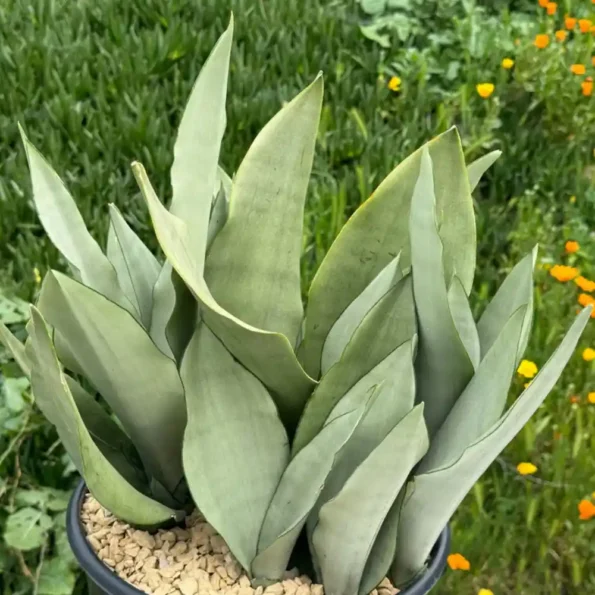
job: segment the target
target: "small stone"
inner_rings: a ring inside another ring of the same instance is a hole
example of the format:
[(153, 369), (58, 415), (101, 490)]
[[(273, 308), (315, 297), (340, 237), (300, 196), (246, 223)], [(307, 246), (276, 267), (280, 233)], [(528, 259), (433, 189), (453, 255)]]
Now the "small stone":
[(241, 574), (241, 568), (237, 562), (227, 562), (225, 567), (228, 577), (233, 581), (237, 581)]
[(154, 591), (154, 595), (168, 595), (172, 592), (174, 588), (170, 585), (161, 585)]
[(255, 591), (255, 594), (253, 595), (263, 595), (264, 589), (264, 587), (262, 586), (258, 586)]
[(159, 574), (164, 578), (173, 579), (178, 571), (178, 569), (173, 566), (169, 567), (159, 569)]
[(370, 595), (378, 595), (378, 591), (379, 590), (375, 589), (371, 591)]
[(238, 595), (254, 595), (254, 589), (250, 587), (241, 587), (238, 592)]
[(190, 577), (186, 577), (188, 578), (181, 579), (177, 585), (178, 589), (181, 591), (182, 595), (196, 595), (198, 592), (198, 583), (196, 579)]
[(103, 561), (107, 566), (113, 567), (112, 568), (116, 566), (116, 561), (110, 558), (103, 558), (102, 562)]
[(218, 590), (221, 588), (221, 580), (218, 574), (211, 574), (210, 578), (210, 582), (213, 589)]
[(145, 559), (143, 564), (142, 566), (145, 570), (157, 568), (158, 561), (155, 556), (150, 556)]
[(223, 538), (219, 535), (213, 535), (210, 539), (210, 544), (214, 552), (219, 553), (228, 553), (229, 549)]
[(187, 541), (190, 537), (191, 536), (190, 532), (186, 530), (179, 527), (175, 527), (171, 530), (176, 536), (178, 541)]
[(284, 591), (284, 586), (280, 583), (274, 583), (274, 584), (267, 586), (264, 591), (264, 595), (283, 595)]
[(239, 586), (242, 587), (250, 587), (251, 585), (249, 578), (245, 575), (242, 575), (239, 580)]
[(172, 548), (169, 550), (169, 554), (174, 557), (176, 557), (183, 554), (187, 551), (188, 547), (187, 543), (183, 541), (178, 541), (178, 542), (174, 544)]
[(310, 587), (307, 585), (303, 584), (299, 586), (297, 590), (296, 595), (310, 595)]
[(97, 552), (101, 549), (101, 545), (99, 541), (95, 536), (91, 535), (87, 537), (87, 539), (94, 551)]
[(215, 570), (216, 572), (221, 578), (226, 579), (228, 578), (228, 574), (224, 566), (217, 566)]
[(290, 579), (285, 579), (287, 580), (282, 581), (282, 583), (285, 593), (285, 595), (295, 595), (297, 591), (298, 587), (298, 586), (294, 581)]
[(322, 585), (318, 584), (313, 584), (311, 587), (311, 595), (324, 595), (324, 589)]
[(134, 530), (131, 535), (132, 540), (141, 547), (145, 547), (151, 550), (155, 548), (155, 539), (153, 536), (146, 532), (138, 530)]
[(312, 580), (306, 575), (300, 575), (299, 579), (300, 579), (302, 584), (309, 585), (313, 584), (312, 583)]
[(161, 533), (161, 538), (164, 543), (166, 542), (172, 544), (176, 542), (176, 536), (174, 532), (172, 531), (168, 531)]

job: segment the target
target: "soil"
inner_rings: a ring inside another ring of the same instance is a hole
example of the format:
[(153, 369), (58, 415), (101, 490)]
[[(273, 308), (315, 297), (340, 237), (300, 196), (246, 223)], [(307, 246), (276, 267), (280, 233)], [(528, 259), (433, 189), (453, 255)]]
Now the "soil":
[[(186, 518), (185, 528), (177, 527), (170, 530), (159, 530), (153, 534), (135, 529), (117, 519), (104, 509), (92, 496), (87, 495), (82, 508), (81, 517), (90, 545), (104, 564), (126, 581), (149, 595), (324, 595), (324, 588), (296, 570), (287, 571), (283, 581), (266, 587), (253, 588), (247, 575), (231, 553), (224, 540), (206, 520), (197, 512)], [(387, 578), (370, 595), (396, 595), (397, 591)]]

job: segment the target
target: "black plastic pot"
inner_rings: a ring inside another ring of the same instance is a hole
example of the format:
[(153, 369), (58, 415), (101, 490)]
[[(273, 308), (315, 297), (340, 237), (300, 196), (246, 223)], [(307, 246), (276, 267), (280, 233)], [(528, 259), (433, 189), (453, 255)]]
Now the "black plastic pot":
[[(75, 490), (70, 500), (66, 518), (66, 525), (69, 542), (74, 554), (87, 577), (90, 595), (144, 595), (144, 593), (120, 578), (108, 567), (101, 562), (92, 549), (86, 538), (85, 530), (80, 520), (80, 515), (84, 497), (87, 491), (85, 484), (82, 480)], [(439, 580), (445, 568), (450, 545), (450, 532), (447, 526), (442, 533), (432, 552), (430, 565), (422, 577), (414, 584), (399, 593), (399, 595), (426, 595)]]

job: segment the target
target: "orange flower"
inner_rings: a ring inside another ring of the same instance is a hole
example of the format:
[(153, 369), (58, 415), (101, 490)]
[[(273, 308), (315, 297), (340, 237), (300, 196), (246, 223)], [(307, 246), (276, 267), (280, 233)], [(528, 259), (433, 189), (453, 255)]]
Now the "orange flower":
[(580, 520), (588, 520), (595, 517), (595, 505), (588, 500), (583, 500), (578, 504), (579, 516)]
[(556, 279), (561, 282), (565, 282), (570, 281), (577, 277), (579, 273), (578, 269), (574, 267), (567, 266), (563, 265), (554, 265), (550, 270), (550, 275)]
[(563, 30), (558, 30), (555, 32), (555, 36), (558, 41), (562, 42), (566, 40), (568, 33), (567, 31)]
[(574, 395), (570, 397), (570, 402), (574, 404), (580, 403), (580, 397), (576, 395)]
[(549, 2), (546, 4), (547, 14), (550, 15), (550, 16), (555, 14), (557, 10), (557, 3), (553, 2)]
[(571, 72), (576, 75), (583, 75), (586, 73), (586, 69), (584, 64), (572, 64), (570, 68)]
[(565, 25), (566, 29), (570, 30), (574, 29), (577, 23), (577, 19), (575, 18), (566, 16), (565, 21)]
[(450, 554), (447, 559), (447, 563), (452, 570), (462, 570), (466, 571), (470, 570), (470, 563), (465, 557), (458, 553)]
[(581, 306), (586, 307), (591, 304), (595, 306), (595, 298), (590, 295), (586, 293), (581, 293), (578, 298), (578, 301)]
[(495, 87), (493, 83), (481, 83), (476, 86), (477, 93), (483, 98), (486, 99), (490, 97), (494, 91)]
[(587, 33), (590, 31), (593, 24), (591, 20), (589, 19), (580, 19), (578, 22), (580, 31), (583, 33)]
[(543, 49), (547, 47), (549, 44), (550, 39), (548, 34), (537, 34), (534, 41), (535, 46), (539, 49)]
[(592, 95), (593, 91), (593, 80), (591, 77), (587, 77), (581, 84), (582, 95), (588, 97)]
[(546, 8), (549, 3), (549, 0), (539, 0), (539, 4), (542, 8)]
[(595, 56), (593, 56), (591, 61), (593, 66), (595, 66)]
[(578, 276), (575, 280), (576, 285), (582, 290), (586, 292), (595, 292), (595, 282), (588, 279), (583, 276)]
[(566, 242), (565, 247), (566, 252), (570, 254), (570, 253), (574, 253), (578, 251), (580, 247), (579, 242), (570, 240)]

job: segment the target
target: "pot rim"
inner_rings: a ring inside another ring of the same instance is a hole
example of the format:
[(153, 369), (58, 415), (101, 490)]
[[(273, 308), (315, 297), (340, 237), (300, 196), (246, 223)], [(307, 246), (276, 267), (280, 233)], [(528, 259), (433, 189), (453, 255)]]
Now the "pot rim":
[[(145, 593), (121, 578), (98, 558), (88, 541), (80, 517), (84, 497), (88, 491), (83, 479), (81, 479), (70, 498), (66, 516), (66, 531), (71, 548), (78, 562), (83, 570), (94, 583), (110, 595), (146, 595)], [(445, 568), (450, 545), (450, 530), (447, 524), (432, 551), (430, 564), (417, 582), (400, 591), (398, 595), (425, 595), (431, 590), (441, 577)]]

